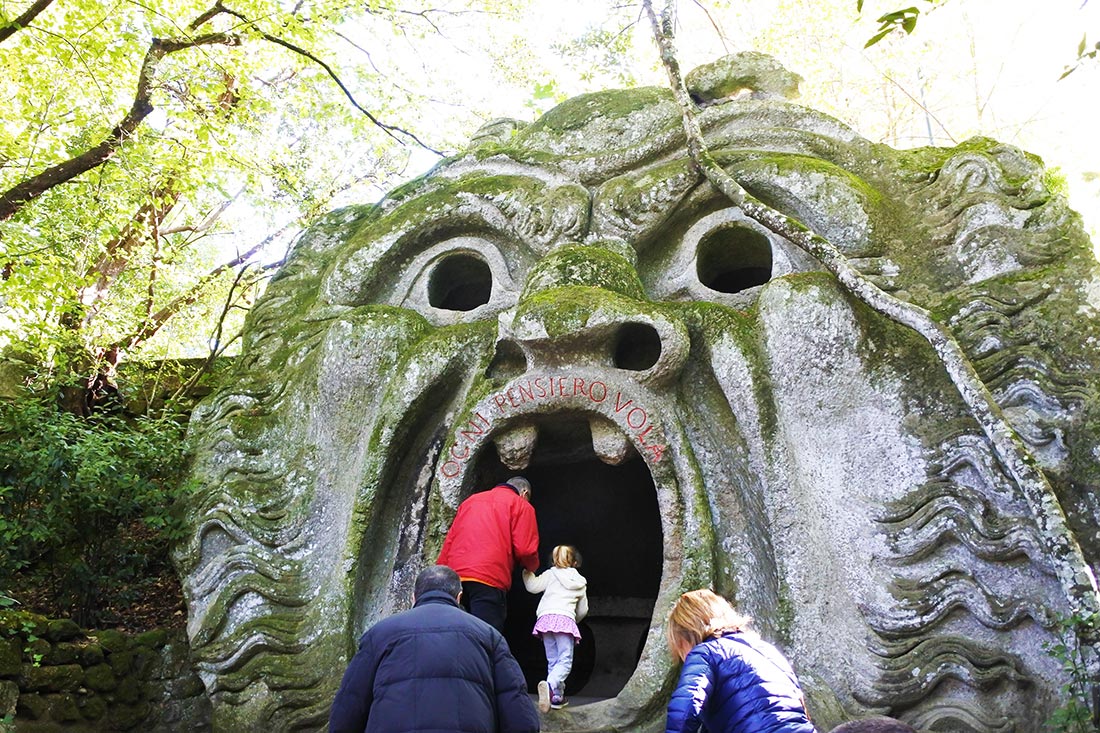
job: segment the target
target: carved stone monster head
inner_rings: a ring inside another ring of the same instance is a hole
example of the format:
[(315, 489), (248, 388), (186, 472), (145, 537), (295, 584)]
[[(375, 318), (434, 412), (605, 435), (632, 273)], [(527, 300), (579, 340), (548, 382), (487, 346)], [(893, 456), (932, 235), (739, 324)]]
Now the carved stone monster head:
[[(568, 694), (595, 701), (554, 712), (546, 730), (659, 730), (677, 668), (662, 639), (664, 616), (680, 592), (709, 585), (727, 596), (792, 658), (821, 729), (866, 710), (886, 712), (924, 729), (1033, 732), (1054, 706), (1062, 672), (1043, 651), (1066, 604), (1028, 505), (995, 460), (928, 345), (847, 297), (837, 282), (792, 245), (747, 219), (697, 174), (687, 157), (678, 109), (663, 89), (636, 89), (588, 95), (568, 101), (529, 126), (504, 121), (483, 129), (470, 149), (375, 205), (335, 211), (306, 232), (252, 315), (234, 377), (195, 412), (193, 535), (177, 552), (189, 602), (189, 634), (221, 730), (319, 728), (360, 632), (379, 618), (408, 606), (412, 580), (435, 557), (456, 507), (465, 496), (521, 471), (532, 480), (546, 564), (554, 544), (575, 544), (584, 555), (592, 609)], [(826, 236), (878, 285), (928, 309), (953, 329), (1029, 447), (1052, 477), (1090, 560), (1097, 558), (1097, 351), (1100, 278), (1077, 219), (1046, 186), (1038, 159), (990, 140), (902, 153), (867, 141), (833, 119), (768, 93), (778, 83), (723, 101), (721, 77), (750, 78), (733, 58), (695, 77), (705, 134), (717, 157), (754, 195)], [(510, 595), (510, 644), (535, 680), (544, 661), (529, 645), (532, 599), (519, 588)]]

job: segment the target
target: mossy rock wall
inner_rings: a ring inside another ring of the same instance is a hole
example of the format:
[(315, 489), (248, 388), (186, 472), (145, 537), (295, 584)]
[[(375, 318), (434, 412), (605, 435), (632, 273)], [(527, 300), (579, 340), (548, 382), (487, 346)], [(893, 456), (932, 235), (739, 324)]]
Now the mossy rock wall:
[[(921, 729), (970, 733), (1033, 733), (1055, 711), (1067, 673), (1044, 649), (1060, 640), (1057, 619), (1072, 607), (1058, 579), (1067, 559), (1054, 553), (1038, 511), (1063, 510), (1093, 575), (1100, 557), (1100, 272), (1087, 237), (1035, 156), (993, 140), (973, 139), (954, 148), (899, 151), (867, 141), (843, 123), (787, 100), (795, 81), (766, 59), (734, 57), (696, 75), (701, 127), (716, 159), (756, 197), (830, 239), (858, 271), (895, 297), (927, 310), (956, 337), (1026, 448), (1049, 476), (1057, 495), (1034, 507), (1004, 470), (930, 345), (863, 305), (793, 243), (749, 219), (698, 174), (688, 157), (678, 108), (666, 89), (617, 90), (570, 99), (530, 125), (500, 120), (478, 134), (472, 147), (377, 204), (334, 211), (304, 233), (248, 320), (243, 348), (221, 388), (197, 407), (191, 426), (196, 482), (189, 536), (175, 551), (189, 605), (188, 633), (219, 731), (320, 729), (359, 634), (379, 618), (406, 608), (417, 570), (433, 561), (463, 497), (521, 471), (532, 477), (545, 557), (555, 540), (578, 545), (585, 556), (596, 650), (587, 687), (594, 701), (543, 718), (549, 731), (658, 731), (678, 668), (662, 640), (667, 611), (681, 592), (707, 585), (729, 596), (793, 661), (820, 729), (874, 712), (893, 714)], [(519, 655), (531, 627), (507, 632)], [(510, 606), (521, 620), (525, 599), (513, 593)]]
[(24, 612), (0, 611), (0, 721), (0, 730), (33, 733), (112, 731), (164, 732), (210, 730), (210, 703), (189, 658), (189, 645), (183, 632), (155, 630), (131, 635), (114, 630), (84, 630), (68, 619), (50, 619)]

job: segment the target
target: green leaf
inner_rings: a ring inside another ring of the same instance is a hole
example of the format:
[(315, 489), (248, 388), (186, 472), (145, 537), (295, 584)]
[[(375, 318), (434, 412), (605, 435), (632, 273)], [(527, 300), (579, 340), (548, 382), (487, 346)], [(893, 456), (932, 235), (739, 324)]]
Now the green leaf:
[(881, 31), (870, 38), (866, 43), (864, 48), (868, 48), (876, 44), (892, 31), (893, 28)]

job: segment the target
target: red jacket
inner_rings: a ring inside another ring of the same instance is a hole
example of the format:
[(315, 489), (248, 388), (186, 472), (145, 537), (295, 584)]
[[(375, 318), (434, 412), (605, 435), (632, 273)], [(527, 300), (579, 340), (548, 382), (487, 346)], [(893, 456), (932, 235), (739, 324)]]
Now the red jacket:
[(510, 589), (514, 566), (517, 562), (532, 573), (538, 569), (538, 553), (539, 539), (534, 508), (508, 485), (499, 485), (490, 490), (474, 494), (462, 502), (444, 542), (437, 564), (449, 566), (464, 580), (472, 580), (504, 590)]

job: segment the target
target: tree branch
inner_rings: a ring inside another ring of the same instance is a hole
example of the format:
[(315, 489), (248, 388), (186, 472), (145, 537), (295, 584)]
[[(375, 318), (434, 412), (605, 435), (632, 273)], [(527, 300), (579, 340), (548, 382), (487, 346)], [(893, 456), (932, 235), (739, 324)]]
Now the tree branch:
[[(245, 263), (254, 255), (289, 230), (296, 223), (292, 220), (247, 250), (239, 254), (234, 258), (213, 268), (199, 279), (188, 291), (177, 297), (147, 318), (135, 332), (116, 341), (112, 346), (113, 348), (132, 349), (153, 336), (169, 319), (183, 308), (196, 302), (208, 285), (227, 270)], [(260, 270), (265, 272), (270, 268), (264, 267)]]
[(105, 299), (113, 284), (130, 263), (134, 251), (149, 239), (150, 231), (159, 229), (159, 224), (178, 201), (181, 195), (173, 179), (151, 192), (149, 200), (140, 207), (119, 235), (108, 242), (103, 252), (89, 273), (96, 275), (96, 282), (81, 288), (78, 292), (78, 301), (86, 310), (82, 325), (87, 325), (95, 316), (98, 310), (97, 306)]
[(162, 235), (159, 231), (159, 223), (154, 223), (154, 230), (152, 233), (152, 238), (154, 249), (152, 255), (145, 301), (143, 318), (147, 319), (151, 317), (155, 300), (156, 289), (161, 252), (160, 244)]
[[(1068, 523), (1053, 488), (1010, 424), (953, 334), (922, 308), (887, 294), (858, 272), (833, 244), (801, 223), (751, 197), (711, 156), (702, 137), (693, 103), (683, 81), (675, 55), (672, 30), (675, 0), (669, 0), (659, 22), (649, 0), (643, 0), (672, 90), (681, 109), (690, 154), (699, 172), (748, 216), (776, 234), (782, 236), (818, 260), (838, 280), (845, 291), (885, 317), (918, 333), (932, 346), (970, 412), (986, 436), (998, 460), (1020, 488), (1032, 512), (1066, 598), (1075, 614), (1087, 616), (1100, 612), (1100, 596), (1094, 576)], [(1100, 678), (1100, 641), (1093, 632), (1079, 636), (1079, 642), (1092, 650), (1087, 670), (1094, 681)]]
[[(295, 219), (288, 222), (267, 236), (261, 241), (232, 259), (214, 268), (204, 275), (185, 293), (175, 298), (155, 313), (147, 317), (135, 332), (118, 340), (109, 348), (132, 349), (153, 336), (169, 319), (183, 308), (197, 301), (206, 287), (225, 271), (245, 263), (254, 255), (282, 236), (296, 225), (299, 220)], [(329, 195), (304, 214), (307, 219), (316, 215), (335, 195), (349, 187), (350, 183), (330, 191)], [(260, 272), (265, 273), (282, 265), (283, 261), (269, 263), (259, 267)]]
[(154, 109), (151, 100), (152, 87), (157, 65), (166, 55), (190, 48), (213, 44), (233, 46), (240, 44), (240, 37), (226, 33), (211, 33), (191, 38), (153, 39), (145, 55), (139, 75), (133, 103), (126, 115), (114, 126), (100, 143), (78, 155), (43, 171), (11, 188), (0, 196), (0, 222), (10, 219), (26, 204), (51, 189), (99, 166), (112, 157), (124, 141), (133, 134), (141, 123)]
[(195, 234), (200, 234), (209, 231), (220, 219), (225, 212), (236, 200), (240, 193), (239, 193), (230, 198), (223, 201), (215, 207), (197, 224), (187, 224), (173, 227), (161, 228), (159, 232), (161, 236), (184, 233)]
[(21, 29), (26, 27), (35, 17), (52, 4), (53, 0), (36, 0), (26, 11), (17, 18), (0, 28), (0, 44)]
[(123, 349), (133, 349), (156, 334), (169, 319), (182, 309), (196, 302), (209, 284), (225, 271), (243, 263), (263, 248), (263, 246), (276, 235), (268, 238), (229, 261), (215, 267), (200, 278), (188, 291), (172, 300), (145, 320), (136, 332), (115, 342), (112, 346)]
[[(421, 140), (412, 132), (383, 122), (358, 102), (347, 87), (335, 72), (327, 63), (308, 51), (287, 41), (257, 29), (257, 33), (266, 40), (289, 50), (311, 61), (321, 67), (340, 89), (353, 106), (366, 116), (372, 123), (401, 144), (406, 142), (398, 135), (403, 135), (421, 147), (442, 157), (443, 152), (432, 147)], [(239, 19), (255, 28), (254, 22), (243, 15), (224, 6), (219, 0), (217, 5), (222, 11)]]
[[(233, 342), (240, 338), (242, 334), (240, 330), (230, 339), (223, 343), (222, 339), (225, 321), (235, 305), (234, 301), (236, 292), (247, 269), (247, 265), (239, 270), (227, 295), (217, 322), (208, 354), (202, 363), (185, 383), (180, 386), (165, 403), (170, 404), (189, 392), (209, 370), (217, 357), (221, 355)], [(253, 285), (259, 280), (247, 284), (245, 290)]]

